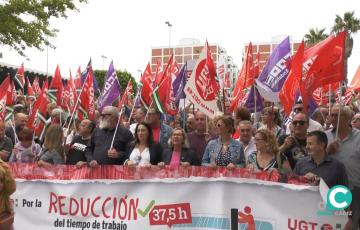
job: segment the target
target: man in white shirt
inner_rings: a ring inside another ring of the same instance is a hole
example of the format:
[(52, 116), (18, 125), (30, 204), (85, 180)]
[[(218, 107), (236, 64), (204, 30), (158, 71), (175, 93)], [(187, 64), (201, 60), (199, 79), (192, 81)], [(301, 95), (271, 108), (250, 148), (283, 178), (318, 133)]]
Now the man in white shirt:
[(251, 122), (246, 120), (241, 120), (243, 121), (240, 121), (238, 126), (240, 137), (239, 136), (239, 141), (242, 145), (244, 149), (245, 160), (247, 161), (249, 155), (255, 151), (256, 151), (256, 147), (254, 142), (253, 131), (253, 126)]

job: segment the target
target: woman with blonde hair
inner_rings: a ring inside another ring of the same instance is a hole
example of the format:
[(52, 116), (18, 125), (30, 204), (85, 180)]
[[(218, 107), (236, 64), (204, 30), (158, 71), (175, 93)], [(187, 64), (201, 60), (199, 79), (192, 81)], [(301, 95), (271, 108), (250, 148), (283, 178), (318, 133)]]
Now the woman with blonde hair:
[(52, 164), (64, 164), (65, 160), (64, 154), (63, 137), (63, 130), (61, 126), (57, 125), (50, 125), (46, 132), (45, 137), (43, 148), (43, 149), (39, 156), (37, 163), (40, 166), (49, 166)]
[(260, 171), (266, 171), (272, 169), (280, 169), (284, 171), (290, 172), (291, 170), (290, 165), (286, 157), (282, 154), (280, 154), (275, 135), (271, 131), (267, 129), (259, 129), (255, 134), (255, 139), (254, 137), (256, 147), (256, 151), (250, 154), (247, 160), (247, 168), (254, 169)]
[(163, 161), (157, 164), (160, 166), (169, 165), (176, 166), (180, 166), (178, 165), (184, 166), (195, 165), (196, 161), (195, 152), (189, 147), (189, 143), (185, 131), (181, 128), (175, 128), (172, 133), (169, 139), (168, 144), (168, 148), (165, 149), (163, 153)]
[(261, 123), (259, 128), (257, 129), (267, 129), (273, 132), (276, 137), (279, 137), (281, 133), (281, 127), (276, 123), (279, 118), (279, 116), (278, 109), (273, 107), (266, 107), (262, 112), (261, 119)]
[(3, 230), (13, 230), (14, 215), (10, 200), (10, 195), (15, 192), (16, 188), (16, 184), (14, 179), (8, 166), (5, 162), (0, 159), (0, 229)]

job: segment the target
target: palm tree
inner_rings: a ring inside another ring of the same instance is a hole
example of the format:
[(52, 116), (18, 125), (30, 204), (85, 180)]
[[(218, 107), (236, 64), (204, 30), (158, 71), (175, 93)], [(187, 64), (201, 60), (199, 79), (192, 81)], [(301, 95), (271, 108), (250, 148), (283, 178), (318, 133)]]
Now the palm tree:
[(347, 84), (347, 65), (348, 59), (351, 55), (353, 47), (353, 39), (351, 35), (357, 33), (360, 29), (360, 20), (354, 16), (354, 12), (345, 12), (343, 18), (337, 14), (334, 23), (334, 25), (331, 30), (332, 33), (338, 33), (344, 31), (348, 32), (347, 33), (345, 44), (346, 48), (345, 49), (345, 56), (346, 54), (345, 63), (345, 81)]
[(325, 32), (324, 34), (325, 28), (319, 30), (318, 28), (311, 28), (307, 34), (305, 36), (305, 42), (307, 46), (311, 46), (314, 45), (319, 42), (327, 38), (328, 36)]

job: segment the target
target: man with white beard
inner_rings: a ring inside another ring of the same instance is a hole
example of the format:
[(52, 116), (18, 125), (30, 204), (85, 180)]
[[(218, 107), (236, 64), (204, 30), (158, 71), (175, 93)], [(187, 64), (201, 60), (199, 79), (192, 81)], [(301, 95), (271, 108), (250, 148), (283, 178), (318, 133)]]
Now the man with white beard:
[(130, 131), (119, 125), (117, 129), (112, 149), (111, 145), (119, 117), (119, 114), (117, 108), (112, 106), (106, 106), (103, 110), (100, 115), (100, 119), (99, 128), (96, 128), (92, 134), (90, 144), (87, 146), (85, 154), (88, 163), (90, 167), (94, 167), (98, 165), (121, 165), (128, 157), (126, 154), (126, 150), (127, 144), (133, 140), (133, 137)]

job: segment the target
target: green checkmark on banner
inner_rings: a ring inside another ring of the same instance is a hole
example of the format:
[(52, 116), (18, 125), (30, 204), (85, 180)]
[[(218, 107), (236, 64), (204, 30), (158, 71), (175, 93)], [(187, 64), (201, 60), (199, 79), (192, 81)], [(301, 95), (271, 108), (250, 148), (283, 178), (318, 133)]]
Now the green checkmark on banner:
[(143, 211), (141, 209), (137, 209), (137, 213), (143, 217), (145, 217), (149, 212), (154, 205), (155, 204), (155, 200), (152, 200), (146, 207)]

